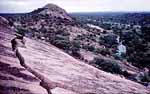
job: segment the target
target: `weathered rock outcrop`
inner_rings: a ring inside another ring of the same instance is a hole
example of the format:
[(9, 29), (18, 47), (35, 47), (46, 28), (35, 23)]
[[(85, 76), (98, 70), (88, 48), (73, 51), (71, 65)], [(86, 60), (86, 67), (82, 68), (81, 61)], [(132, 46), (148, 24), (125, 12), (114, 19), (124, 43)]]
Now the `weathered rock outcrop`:
[[(59, 49), (47, 43), (39, 41), (26, 38), (25, 39), (26, 41), (25, 46), (27, 47), (17, 47), (16, 53), (17, 57), (16, 57), (14, 52), (12, 52), (11, 45), (11, 40), (15, 38), (14, 34), (13, 34), (12, 30), (11, 30), (0, 25), (0, 94), (47, 94), (47, 90), (49, 94), (149, 94), (150, 92), (143, 86), (139, 84), (113, 75), (100, 70), (73, 58)], [(21, 64), (18, 63), (17, 56), (19, 60)]]
[(40, 80), (31, 73), (25, 69), (25, 68), (21, 66), (18, 60), (18, 59), (15, 54), (12, 50), (11, 45), (11, 41), (14, 37), (15, 39), (14, 33), (10, 28), (8, 25), (8, 21), (5, 19), (1, 17), (0, 18), (0, 94), (47, 94), (47, 93), (46, 89), (45, 89), (40, 86)]

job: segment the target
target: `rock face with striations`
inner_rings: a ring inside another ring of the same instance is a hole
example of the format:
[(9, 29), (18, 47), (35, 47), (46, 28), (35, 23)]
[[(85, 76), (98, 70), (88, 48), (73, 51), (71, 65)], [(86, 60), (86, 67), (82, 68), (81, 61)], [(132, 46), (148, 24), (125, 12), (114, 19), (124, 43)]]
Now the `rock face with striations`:
[[(149, 94), (150, 92), (143, 86), (139, 84), (113, 75), (97, 69), (74, 58), (65, 53), (59, 49), (47, 43), (27, 38), (25, 38), (26, 42), (24, 47), (17, 47), (16, 51), (12, 52), (11, 47), (11, 40), (15, 37), (12, 30), (0, 24), (0, 94)], [(15, 55), (16, 53), (17, 57)]]
[(11, 30), (8, 24), (8, 21), (5, 19), (1, 17), (0, 18), (0, 94), (47, 94), (47, 90), (40, 86), (40, 80), (28, 71), (23, 67), (20, 64), (18, 59), (15, 54), (12, 50), (11, 45), (11, 41), (14, 37), (15, 38), (14, 32)]

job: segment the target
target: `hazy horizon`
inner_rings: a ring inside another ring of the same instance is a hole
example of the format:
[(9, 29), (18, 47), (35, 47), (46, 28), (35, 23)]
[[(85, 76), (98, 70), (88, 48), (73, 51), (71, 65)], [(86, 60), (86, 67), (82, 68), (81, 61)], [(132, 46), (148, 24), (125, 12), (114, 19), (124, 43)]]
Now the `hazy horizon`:
[(102, 0), (104, 1), (96, 0), (77, 0), (57, 0), (6, 0), (1, 0), (0, 7), (0, 13), (27, 13), (32, 11), (38, 8), (40, 8), (44, 6), (49, 3), (52, 3), (57, 5), (61, 7), (67, 11), (67, 12), (72, 13), (81, 13), (86, 12), (84, 13), (93, 12), (150, 12), (150, 8), (149, 3), (150, 5), (150, 1), (146, 0), (113, 0)]

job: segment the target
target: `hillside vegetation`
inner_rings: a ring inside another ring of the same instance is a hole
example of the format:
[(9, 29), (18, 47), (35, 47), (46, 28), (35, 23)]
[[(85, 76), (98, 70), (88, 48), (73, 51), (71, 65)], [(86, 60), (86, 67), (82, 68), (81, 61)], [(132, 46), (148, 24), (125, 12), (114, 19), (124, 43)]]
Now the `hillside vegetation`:
[[(142, 69), (146, 67), (149, 67), (149, 36), (148, 31), (146, 31), (148, 27), (143, 23), (142, 27), (138, 28), (134, 27), (138, 25), (132, 25), (128, 27), (128, 24), (120, 24), (119, 22), (119, 26), (115, 22), (109, 23), (105, 22), (105, 21), (99, 24), (97, 24), (98, 19), (96, 19), (89, 21), (82, 22), (82, 20), (78, 21), (79, 20), (71, 16), (63, 9), (57, 6), (52, 4), (49, 4), (44, 7), (36, 10), (30, 13), (24, 14), (20, 14), (4, 16), (9, 20), (9, 24), (14, 26), (16, 32), (30, 38), (37, 40), (42, 40), (51, 44), (59, 48), (63, 51), (76, 58), (87, 63), (107, 72), (113, 73), (114, 74), (118, 74), (125, 77), (125, 78), (136, 81), (139, 79), (135, 79), (136, 75), (140, 72), (140, 69)], [(117, 40), (116, 40), (119, 35), (120, 39), (127, 49), (127, 51), (125, 55), (118, 55), (118, 50), (117, 48), (119, 44), (118, 44)], [(147, 79), (146, 77), (146, 86), (148, 82), (149, 84), (149, 75)], [(118, 19), (122, 17), (120, 16), (119, 15)], [(145, 84), (145, 79), (144, 82)]]
[(0, 73), (0, 94), (149, 94), (148, 88), (144, 86), (139, 84), (111, 74), (107, 73), (76, 59), (64, 52), (52, 45), (46, 42), (25, 37), (24, 38), (20, 35), (15, 33), (13, 28), (9, 27), (9, 22), (5, 19), (1, 17), (0, 18)]

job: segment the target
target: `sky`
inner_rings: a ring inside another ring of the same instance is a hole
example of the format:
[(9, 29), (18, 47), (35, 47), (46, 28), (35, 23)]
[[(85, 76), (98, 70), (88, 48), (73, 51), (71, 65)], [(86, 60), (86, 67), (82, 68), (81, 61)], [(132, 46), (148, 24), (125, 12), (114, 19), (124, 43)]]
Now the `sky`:
[(64, 9), (68, 12), (105, 12), (109, 11), (114, 12), (122, 12), (120, 11), (129, 12), (137, 12), (150, 11), (150, 0), (0, 0), (0, 13), (21, 13), (30, 12), (34, 10), (35, 9), (42, 7), (47, 4), (50, 3), (56, 4)]

